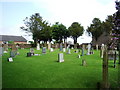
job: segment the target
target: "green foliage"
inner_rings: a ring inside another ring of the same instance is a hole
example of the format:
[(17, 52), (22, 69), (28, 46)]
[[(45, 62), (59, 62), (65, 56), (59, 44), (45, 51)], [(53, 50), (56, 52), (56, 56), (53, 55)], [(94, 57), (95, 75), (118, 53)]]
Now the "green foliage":
[(54, 39), (59, 43), (61, 43), (63, 38), (66, 39), (68, 36), (68, 31), (64, 25), (63, 24), (59, 24), (59, 22), (56, 22), (52, 27), (52, 33), (53, 39)]
[(95, 38), (97, 42), (98, 37), (103, 33), (102, 24), (101, 20), (98, 18), (94, 18), (91, 25), (89, 26), (91, 27), (88, 27), (87, 31), (92, 33), (93, 38)]
[(72, 36), (74, 40), (74, 44), (78, 43), (77, 42), (77, 38), (83, 34), (83, 30), (84, 30), (83, 26), (80, 26), (82, 25), (77, 22), (73, 22), (71, 26), (68, 28), (70, 33), (70, 36)]
[(14, 44), (14, 41), (8, 41), (8, 44)]

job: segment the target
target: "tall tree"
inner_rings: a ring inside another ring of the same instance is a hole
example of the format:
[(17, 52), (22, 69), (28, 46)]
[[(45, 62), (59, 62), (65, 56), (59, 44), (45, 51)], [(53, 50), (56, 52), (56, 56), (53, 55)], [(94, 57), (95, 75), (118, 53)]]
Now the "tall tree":
[(92, 37), (97, 41), (97, 40), (99, 37), (103, 32), (102, 23), (100, 19), (98, 18), (94, 18), (91, 25), (89, 25), (91, 26), (87, 28), (87, 31), (92, 33)]
[(57, 21), (52, 27), (52, 31), (53, 39), (55, 39), (58, 43), (62, 43), (63, 37), (65, 40), (67, 36), (64, 35), (67, 35), (66, 32), (67, 29), (66, 28), (63, 24), (59, 24)]
[(70, 37), (71, 35), (74, 40), (74, 47), (77, 48), (76, 43), (77, 45), (77, 38), (83, 34), (83, 30), (84, 30), (83, 26), (80, 26), (82, 25), (77, 22), (73, 22), (69, 28), (68, 28), (70, 33)]
[[(19, 27), (27, 33), (31, 33), (32, 34), (35, 45), (36, 45), (36, 44), (40, 38), (41, 37), (40, 34), (41, 36), (40, 32), (43, 28), (42, 18), (39, 13), (35, 13), (34, 15), (30, 16), (30, 18), (26, 17), (24, 21), (23, 19), (25, 26)], [(38, 39), (38, 37), (39, 37), (39, 38)]]

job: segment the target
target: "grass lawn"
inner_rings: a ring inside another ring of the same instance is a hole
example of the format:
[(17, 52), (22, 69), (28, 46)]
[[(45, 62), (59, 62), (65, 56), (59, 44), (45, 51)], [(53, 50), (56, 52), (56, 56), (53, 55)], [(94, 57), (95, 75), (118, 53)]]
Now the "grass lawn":
[[(47, 54), (41, 54), (41, 50), (35, 50), (35, 53), (38, 53), (42, 55), (38, 56), (26, 57), (27, 54), (25, 53), (29, 52), (29, 49), (19, 49), (20, 55), (17, 55), (14, 59), (13, 57), (14, 62), (8, 62), (7, 59), (9, 57), (9, 53), (3, 55), (2, 60), (2, 87), (5, 88), (97, 88), (97, 82), (101, 82), (102, 80), (102, 60), (99, 55), (100, 51), (94, 51), (95, 54), (91, 55), (85, 55), (80, 58), (81, 59), (77, 58), (78, 53), (74, 53), (74, 50), (71, 50), (71, 54), (68, 54), (64, 53), (64, 58), (65, 62), (61, 63), (57, 62), (59, 50), (58, 49), (53, 52), (51, 52), (47, 51)], [(115, 68), (111, 67), (113, 66), (113, 60), (109, 61), (109, 80), (111, 87), (116, 88), (114, 87), (118, 87), (117, 80), (118, 82), (118, 60), (117, 63), (117, 67)], [(82, 59), (85, 59), (87, 63), (87, 66), (82, 66)]]

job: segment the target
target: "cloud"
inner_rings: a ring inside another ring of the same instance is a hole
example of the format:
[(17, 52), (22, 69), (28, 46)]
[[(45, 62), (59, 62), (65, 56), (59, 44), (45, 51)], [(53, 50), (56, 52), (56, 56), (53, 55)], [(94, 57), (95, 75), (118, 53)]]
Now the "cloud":
[(59, 21), (61, 23), (65, 24), (67, 27), (71, 25), (72, 22), (76, 21), (80, 23), (84, 26), (86, 27), (92, 22), (93, 18), (95, 18), (96, 17), (101, 19), (102, 20), (106, 20), (104, 19), (108, 16), (106, 15), (112, 15), (115, 11), (114, 1), (110, 1), (110, 2), (106, 4), (101, 4), (103, 3), (98, 2), (98, 0), (41, 0), (33, 3), (37, 6), (39, 7), (37, 8), (41, 8), (41, 2), (43, 7), (44, 5), (45, 11), (46, 9), (47, 16), (45, 15), (42, 17), (46, 16), (44, 17), (53, 24), (55, 22)]

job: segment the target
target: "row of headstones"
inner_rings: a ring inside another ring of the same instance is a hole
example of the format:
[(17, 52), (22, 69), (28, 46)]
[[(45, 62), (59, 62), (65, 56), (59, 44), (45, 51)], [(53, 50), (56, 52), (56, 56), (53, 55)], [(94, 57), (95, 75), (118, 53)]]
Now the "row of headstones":
[[(114, 68), (116, 68), (116, 61), (119, 57), (118, 58), (119, 55), (117, 51), (117, 48), (114, 49), (116, 50), (108, 50), (107, 54), (108, 58), (108, 60), (114, 60)], [(105, 49), (105, 45), (103, 44), (102, 44), (100, 53), (100, 57), (103, 58)]]

